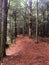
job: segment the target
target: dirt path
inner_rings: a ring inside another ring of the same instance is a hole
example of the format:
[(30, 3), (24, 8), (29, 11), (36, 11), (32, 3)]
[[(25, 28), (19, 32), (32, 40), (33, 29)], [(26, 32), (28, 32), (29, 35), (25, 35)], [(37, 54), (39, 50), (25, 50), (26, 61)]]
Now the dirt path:
[(39, 42), (37, 45), (35, 42), (35, 38), (29, 39), (27, 36), (23, 37), (24, 36), (20, 36), (16, 39), (16, 43), (10, 45), (10, 46), (6, 51), (7, 56), (10, 56), (3, 59), (3, 65), (49, 65), (49, 46), (48, 41), (49, 43), (49, 38), (42, 38), (44, 39), (39, 38)]

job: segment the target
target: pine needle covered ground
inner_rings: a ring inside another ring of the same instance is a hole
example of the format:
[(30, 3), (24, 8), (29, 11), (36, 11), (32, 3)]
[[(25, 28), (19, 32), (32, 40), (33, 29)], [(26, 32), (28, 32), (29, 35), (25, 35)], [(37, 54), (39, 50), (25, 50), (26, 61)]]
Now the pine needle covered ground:
[(28, 36), (23, 36), (25, 37), (21, 36), (18, 36), (16, 40), (16, 43), (12, 43), (6, 51), (6, 55), (9, 57), (5, 57), (3, 60), (3, 65), (49, 65), (49, 38), (40, 38), (39, 36), (39, 43), (38, 44), (34, 42), (36, 41), (34, 37), (30, 39), (29, 38)]

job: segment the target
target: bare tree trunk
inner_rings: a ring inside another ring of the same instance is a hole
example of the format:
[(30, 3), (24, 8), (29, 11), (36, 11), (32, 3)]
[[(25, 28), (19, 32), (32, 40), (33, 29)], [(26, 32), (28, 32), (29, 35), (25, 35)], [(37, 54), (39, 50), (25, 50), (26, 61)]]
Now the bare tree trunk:
[[(15, 15), (15, 38), (17, 37), (17, 24), (16, 24), (16, 15)], [(16, 13), (15, 13), (16, 14)]]
[(37, 11), (36, 22), (36, 43), (38, 43), (38, 0), (37, 1)]
[(1, 50), (2, 52), (1, 47), (1, 28), (2, 16), (2, 0), (0, 0), (0, 61), (1, 59)]
[(32, 27), (31, 19), (32, 15), (32, 3), (31, 1), (29, 8), (29, 37), (31, 37), (31, 33), (32, 29), (31, 27)]
[(30, 19), (31, 19), (29, 15), (29, 37), (31, 37), (31, 23)]
[(6, 41), (7, 31), (7, 0), (3, 0), (2, 3), (2, 16), (1, 29), (1, 42), (2, 50), (2, 54), (1, 52), (2, 57), (6, 55), (5, 48), (6, 43), (7, 39)]

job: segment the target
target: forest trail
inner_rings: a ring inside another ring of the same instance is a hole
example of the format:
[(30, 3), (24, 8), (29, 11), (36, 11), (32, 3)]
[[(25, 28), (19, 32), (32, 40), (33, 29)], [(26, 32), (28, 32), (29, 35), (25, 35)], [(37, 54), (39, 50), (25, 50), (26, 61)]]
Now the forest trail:
[(3, 65), (49, 65), (49, 38), (40, 38), (39, 36), (39, 43), (38, 44), (34, 42), (36, 41), (34, 37), (30, 39), (29, 38), (28, 36), (24, 36), (24, 37), (20, 35), (20, 36), (17, 37), (16, 42), (16, 43), (11, 44), (9, 48), (6, 50), (6, 55), (9, 57), (5, 57), (3, 60)]

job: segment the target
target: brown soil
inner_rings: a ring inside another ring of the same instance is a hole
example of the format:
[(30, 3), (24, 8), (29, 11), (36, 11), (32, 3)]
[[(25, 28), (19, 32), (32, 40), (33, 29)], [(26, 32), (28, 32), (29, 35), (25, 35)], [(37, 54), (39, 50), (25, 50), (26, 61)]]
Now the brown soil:
[(6, 55), (9, 57), (5, 57), (3, 60), (3, 65), (49, 65), (49, 38), (43, 38), (39, 37), (39, 41), (37, 45), (36, 40), (34, 37), (30, 39), (28, 36), (26, 36), (22, 37), (24, 36), (18, 36), (16, 40), (16, 43), (12, 43), (6, 51)]

